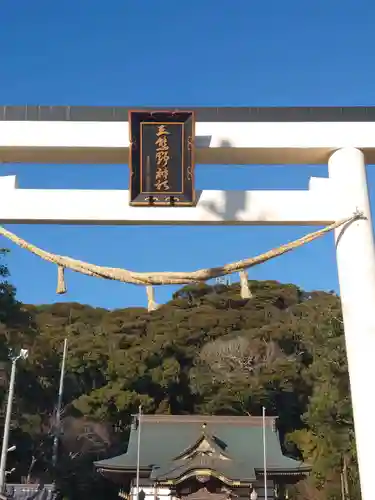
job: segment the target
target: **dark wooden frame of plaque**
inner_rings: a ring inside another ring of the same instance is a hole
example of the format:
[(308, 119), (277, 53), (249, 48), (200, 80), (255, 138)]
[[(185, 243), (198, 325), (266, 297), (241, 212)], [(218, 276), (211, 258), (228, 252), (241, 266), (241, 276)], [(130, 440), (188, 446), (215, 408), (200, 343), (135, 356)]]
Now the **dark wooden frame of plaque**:
[[(195, 181), (194, 177), (195, 157), (194, 153), (195, 123), (194, 111), (159, 111), (135, 110), (129, 112), (129, 163), (130, 177), (129, 186), (130, 198), (129, 202), (130, 206), (148, 206), (152, 207), (163, 206), (195, 206), (196, 202)], [(172, 173), (171, 189), (158, 191), (151, 186), (151, 176), (156, 174), (156, 164), (154, 160), (156, 151), (155, 143), (147, 142), (146, 127), (149, 127), (148, 133), (158, 125), (165, 125), (169, 131), (173, 127), (180, 129), (178, 134), (179, 144), (175, 145), (175, 149), (171, 148), (171, 161), (169, 173)], [(147, 158), (146, 167), (144, 160), (146, 155)], [(147, 156), (147, 148), (151, 154)], [(177, 145), (181, 146), (177, 152)], [(143, 174), (147, 170), (146, 176)], [(154, 159), (150, 160), (151, 155)]]

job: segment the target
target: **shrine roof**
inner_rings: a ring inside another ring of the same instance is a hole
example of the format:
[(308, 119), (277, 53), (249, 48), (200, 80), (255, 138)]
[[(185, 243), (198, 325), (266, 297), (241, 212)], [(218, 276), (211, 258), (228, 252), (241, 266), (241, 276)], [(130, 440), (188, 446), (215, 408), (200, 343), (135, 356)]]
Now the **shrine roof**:
[[(232, 481), (239, 480), (254, 480), (257, 473), (263, 474), (263, 430), (261, 417), (192, 416), (188, 415), (175, 416), (171, 415), (144, 415), (142, 419), (141, 431), (140, 470), (149, 471), (151, 479), (168, 482), (181, 479), (191, 472), (203, 469), (211, 470)], [(283, 455), (274, 418), (266, 418), (267, 469), (269, 473), (302, 474), (308, 472), (310, 468), (304, 464)], [(94, 463), (97, 469), (108, 472), (134, 472), (137, 461), (137, 430), (134, 426), (131, 431), (127, 453), (122, 455)], [(206, 446), (212, 446), (210, 456), (198, 452), (199, 444), (207, 435), (208, 439)]]
[(197, 121), (206, 122), (360, 122), (375, 121), (375, 107), (358, 106), (354, 107), (215, 107), (188, 107), (184, 106), (176, 107), (145, 107), (99, 106), (18, 105), (2, 105), (0, 109), (0, 120), (13, 121), (66, 121), (127, 122), (129, 111), (133, 110), (194, 111)]

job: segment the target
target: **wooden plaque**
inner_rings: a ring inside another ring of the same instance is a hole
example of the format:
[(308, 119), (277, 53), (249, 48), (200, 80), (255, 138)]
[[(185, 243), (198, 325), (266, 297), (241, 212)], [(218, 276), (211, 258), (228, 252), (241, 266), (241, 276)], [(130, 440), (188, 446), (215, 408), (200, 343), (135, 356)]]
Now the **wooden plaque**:
[(194, 113), (189, 111), (130, 111), (129, 116), (130, 144), (129, 149), (130, 185), (130, 206), (195, 206), (194, 168), (194, 142), (195, 130)]

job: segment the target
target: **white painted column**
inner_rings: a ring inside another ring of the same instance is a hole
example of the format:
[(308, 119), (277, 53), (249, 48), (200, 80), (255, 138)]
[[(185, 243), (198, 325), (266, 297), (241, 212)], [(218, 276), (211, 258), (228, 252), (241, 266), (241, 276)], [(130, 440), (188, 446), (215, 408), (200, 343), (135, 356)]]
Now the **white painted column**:
[(366, 220), (359, 220), (344, 228), (337, 229), (335, 233), (338, 273), (339, 278), (351, 390), (362, 495), (362, 500), (374, 500), (374, 459), (375, 441), (373, 400), (371, 394), (371, 388), (375, 378), (375, 251), (366, 173), (366, 167), (363, 152), (354, 148), (344, 148), (333, 153), (328, 163), (329, 175), (332, 182), (332, 188), (336, 191), (338, 199), (348, 207), (348, 215), (357, 209), (364, 212)]

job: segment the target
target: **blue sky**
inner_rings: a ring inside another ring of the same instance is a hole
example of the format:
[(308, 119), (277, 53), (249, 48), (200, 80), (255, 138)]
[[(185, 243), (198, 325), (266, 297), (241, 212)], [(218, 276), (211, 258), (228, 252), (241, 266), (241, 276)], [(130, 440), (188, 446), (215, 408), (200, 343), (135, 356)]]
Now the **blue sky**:
[[(0, 4), (0, 104), (167, 106), (232, 106), (375, 105), (374, 66), (374, 43), (375, 3), (368, 0), (285, 0), (238, 0), (230, 2), (226, 0), (132, 0), (65, 0), (60, 2), (47, 0), (3, 0)], [(188, 270), (215, 265), (257, 254), (305, 234), (310, 228), (271, 227), (217, 228), (26, 226), (8, 226), (23, 237), (46, 249), (96, 263), (142, 271)], [(145, 290), (141, 288), (67, 273), (68, 294), (62, 297), (55, 296), (56, 268), (0, 239), (0, 246), (8, 246), (12, 251), (8, 261), (20, 300), (30, 303), (50, 303), (56, 301), (75, 301), (109, 308), (145, 305)], [(251, 279), (272, 279), (295, 283), (306, 289), (338, 289), (333, 240), (331, 236), (250, 271)], [(197, 166), (197, 189), (305, 189), (310, 175), (326, 175), (325, 167)], [(16, 174), (22, 188), (127, 188), (128, 174), (126, 166), (94, 166), (1, 165), (0, 175)], [(168, 299), (174, 288), (164, 287), (156, 290), (157, 301), (163, 302)], [(371, 194), (375, 189), (375, 174), (370, 166), (369, 179)], [(160, 63), (160, 49), (163, 53), (163, 64)]]

